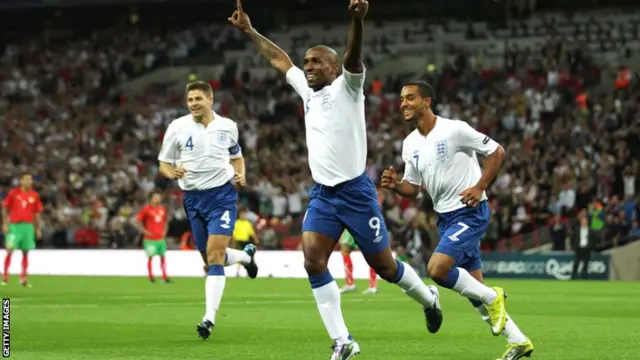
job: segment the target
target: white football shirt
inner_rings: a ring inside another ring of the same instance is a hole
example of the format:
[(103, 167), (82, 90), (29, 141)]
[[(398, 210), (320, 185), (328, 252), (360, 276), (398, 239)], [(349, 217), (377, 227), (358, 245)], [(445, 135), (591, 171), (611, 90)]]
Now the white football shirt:
[(186, 175), (177, 181), (182, 190), (204, 190), (222, 186), (231, 180), (234, 175), (234, 169), (230, 163), (230, 159), (241, 158), (242, 154), (238, 141), (238, 129), (236, 123), (230, 119), (217, 115), (214, 111), (213, 120), (207, 127), (193, 120), (192, 115), (187, 115), (174, 120), (170, 123), (164, 136), (158, 159), (161, 162), (171, 163), (175, 166), (183, 166), (187, 171)]
[(343, 68), (342, 75), (338, 76), (331, 84), (318, 91), (314, 91), (308, 86), (305, 74), (300, 68), (293, 67), (286, 72), (286, 79), (303, 100), (305, 109), (305, 122), (309, 164), (312, 176), (315, 182), (326, 186), (333, 186), (355, 178), (364, 173), (366, 164), (367, 144), (364, 103), (365, 99), (363, 88), (365, 77), (365, 70), (360, 74), (351, 74)]
[[(450, 212), (465, 207), (461, 202), (460, 193), (477, 184), (481, 177), (482, 173), (476, 154), (490, 155), (498, 149), (499, 144), (487, 136), (475, 130), (465, 122), (437, 117), (435, 126), (426, 137), (421, 135), (417, 129), (408, 135), (403, 142), (402, 155), (405, 165), (403, 180), (418, 186), (424, 185), (433, 200), (435, 211), (439, 213)], [(486, 191), (482, 196), (482, 200), (487, 200)]]

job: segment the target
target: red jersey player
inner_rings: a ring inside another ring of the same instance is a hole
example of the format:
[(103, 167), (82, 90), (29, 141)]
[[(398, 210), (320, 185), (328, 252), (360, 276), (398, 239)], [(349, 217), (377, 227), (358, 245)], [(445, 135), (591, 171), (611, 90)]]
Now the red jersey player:
[(168, 221), (168, 215), (165, 207), (161, 205), (162, 197), (161, 192), (154, 191), (151, 196), (150, 203), (141, 209), (136, 218), (140, 229), (143, 233), (143, 245), (148, 258), (147, 262), (148, 276), (151, 283), (155, 282), (152, 267), (152, 260), (154, 256), (159, 256), (162, 274), (162, 278), (166, 284), (170, 282), (166, 270), (165, 254), (167, 249), (165, 236), (166, 237)]
[(14, 250), (21, 250), (23, 255), (22, 260), (22, 271), (20, 277), (20, 283), (24, 286), (30, 286), (27, 281), (28, 256), (28, 252), (36, 247), (36, 238), (41, 238), (41, 213), (43, 209), (39, 194), (32, 189), (33, 182), (32, 175), (28, 174), (22, 174), (20, 181), (20, 186), (11, 190), (3, 201), (2, 212), (2, 220), (3, 218), (2, 230), (5, 235), (5, 240), (7, 253), (5, 258), (4, 265), (3, 279), (0, 285), (7, 285), (12, 254)]

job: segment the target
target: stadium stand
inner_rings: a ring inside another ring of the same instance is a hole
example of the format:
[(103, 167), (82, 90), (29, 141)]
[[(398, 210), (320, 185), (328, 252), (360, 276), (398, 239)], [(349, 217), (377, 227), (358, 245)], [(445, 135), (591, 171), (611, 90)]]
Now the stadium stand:
[[(6, 35), (0, 70), (2, 143), (0, 183), (4, 195), (16, 183), (19, 172), (33, 172), (45, 204), (45, 238), (41, 246), (68, 247), (136, 247), (137, 231), (128, 223), (154, 187), (164, 189), (173, 216), (169, 234), (179, 240), (187, 229), (179, 190), (157, 174), (156, 157), (165, 126), (184, 111), (182, 88), (189, 78), (207, 79), (216, 90), (215, 110), (238, 121), (247, 162), (250, 187), (241, 194), (266, 248), (297, 248), (300, 220), (311, 179), (307, 168), (301, 105), (292, 91), (260, 60), (254, 48), (246, 43), (229, 27), (217, 22), (176, 22), (181, 28), (164, 29), (147, 25), (163, 19), (134, 14), (124, 23), (87, 32), (46, 28), (37, 34), (15, 32)], [(494, 23), (414, 20), (370, 22), (365, 33), (369, 82), (367, 110), (370, 159), (367, 174), (376, 181), (385, 165), (401, 166), (400, 145), (409, 128), (399, 120), (397, 92), (404, 79), (420, 77), (433, 83), (439, 95), (436, 108), (441, 116), (464, 119), (501, 142), (509, 154), (503, 171), (490, 190), (494, 215), (484, 246), (487, 250), (518, 251), (547, 244), (556, 250), (568, 249), (567, 239), (579, 216), (588, 215), (592, 229), (599, 234), (598, 249), (605, 249), (640, 237), (637, 214), (640, 189), (640, 108), (636, 76), (640, 49), (640, 11), (610, 11), (591, 14), (534, 13), (496, 29)], [(425, 260), (437, 237), (432, 208), (426, 193), (415, 203), (384, 193), (384, 211), (398, 251), (406, 251), (419, 261)], [(269, 32), (269, 37), (289, 51), (298, 63), (308, 44), (324, 43), (341, 49), (346, 26), (310, 23)]]

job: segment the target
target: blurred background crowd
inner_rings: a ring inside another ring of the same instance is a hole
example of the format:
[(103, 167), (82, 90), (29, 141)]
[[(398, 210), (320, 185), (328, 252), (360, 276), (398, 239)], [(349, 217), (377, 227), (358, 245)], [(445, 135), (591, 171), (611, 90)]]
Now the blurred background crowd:
[[(0, 63), (0, 186), (3, 197), (17, 183), (21, 172), (32, 173), (44, 204), (44, 236), (38, 247), (136, 247), (140, 234), (130, 223), (153, 189), (161, 189), (170, 214), (170, 246), (179, 247), (188, 229), (178, 187), (158, 174), (156, 158), (166, 125), (173, 119), (186, 113), (183, 86), (193, 79), (209, 81), (215, 90), (215, 111), (238, 121), (249, 186), (241, 191), (241, 215), (255, 226), (261, 247), (269, 249), (297, 249), (299, 242), (300, 223), (312, 181), (308, 170), (301, 102), (291, 89), (257, 57), (255, 47), (225, 22), (234, 5), (223, 2), (204, 2), (193, 5), (206, 11), (194, 11), (184, 4), (168, 2), (161, 5), (115, 6), (104, 8), (68, 7), (1, 10), (3, 34)], [(626, 7), (601, 9), (598, 1), (454, 1), (428, 9), (422, 2), (411, 0), (400, 6), (386, 0), (373, 3), (366, 30), (367, 108), (369, 147), (367, 174), (377, 182), (382, 169), (391, 165), (402, 170), (401, 143), (411, 129), (398, 115), (398, 94), (404, 80), (425, 79), (436, 88), (435, 114), (465, 121), (503, 144), (507, 154), (503, 170), (489, 190), (493, 217), (482, 248), (488, 251), (518, 251), (541, 246), (568, 251), (582, 218), (595, 237), (594, 248), (602, 250), (640, 237), (637, 213), (640, 196), (640, 99), (638, 75), (640, 68), (640, 9)], [(265, 10), (265, 4), (248, 0), (245, 8), (257, 28), (287, 50), (298, 64), (306, 47), (320, 42), (343, 50), (348, 20), (343, 2), (284, 1)], [(397, 252), (409, 255), (417, 263), (424, 261), (438, 240), (432, 204), (426, 192), (413, 202), (381, 190), (386, 218)], [(29, 11), (30, 24), (18, 22), (20, 11)], [(624, 0), (605, 5), (626, 5)]]

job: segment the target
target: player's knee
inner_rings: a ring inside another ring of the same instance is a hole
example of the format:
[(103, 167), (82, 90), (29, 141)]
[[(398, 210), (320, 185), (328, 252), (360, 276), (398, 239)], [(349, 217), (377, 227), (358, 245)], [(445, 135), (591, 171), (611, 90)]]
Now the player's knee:
[(437, 282), (443, 282), (447, 277), (447, 275), (451, 269), (448, 265), (439, 262), (433, 261), (428, 262), (427, 270), (428, 276), (432, 279)]
[(226, 255), (225, 251), (221, 251), (216, 249), (211, 249), (207, 251), (207, 259), (209, 264), (224, 264), (225, 262), (225, 255)]
[(309, 257), (309, 256), (305, 258), (304, 263), (305, 269), (308, 275), (313, 276), (311, 275), (316, 275), (324, 273), (328, 268), (327, 263), (327, 259), (323, 259), (319, 257)]
[(207, 256), (207, 260), (209, 264), (224, 264), (225, 260), (226, 253), (226, 249), (229, 243), (229, 239), (225, 237), (219, 236), (210, 236), (207, 243), (207, 247), (206, 252)]
[(387, 262), (375, 264), (371, 266), (378, 275), (384, 280), (391, 283), (395, 282), (396, 277), (398, 270), (397, 262), (393, 261), (394, 262)]

